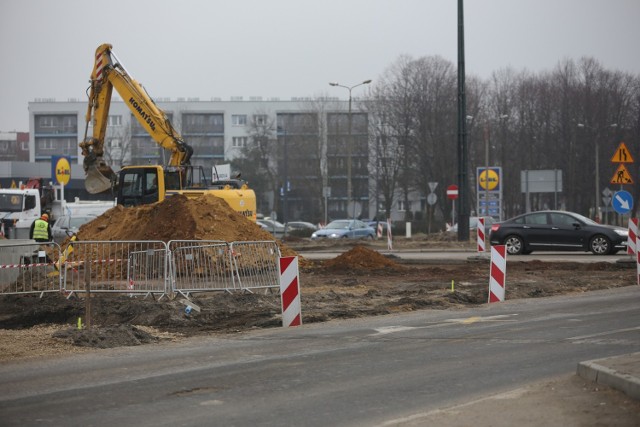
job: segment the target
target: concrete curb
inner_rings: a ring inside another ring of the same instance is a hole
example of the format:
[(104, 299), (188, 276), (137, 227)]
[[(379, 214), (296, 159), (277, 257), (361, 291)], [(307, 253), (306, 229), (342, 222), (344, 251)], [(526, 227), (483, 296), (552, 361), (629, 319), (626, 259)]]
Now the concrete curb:
[(577, 374), (583, 378), (591, 381), (611, 387), (620, 391), (635, 399), (640, 400), (640, 353), (631, 353), (633, 354), (582, 362), (577, 365)]

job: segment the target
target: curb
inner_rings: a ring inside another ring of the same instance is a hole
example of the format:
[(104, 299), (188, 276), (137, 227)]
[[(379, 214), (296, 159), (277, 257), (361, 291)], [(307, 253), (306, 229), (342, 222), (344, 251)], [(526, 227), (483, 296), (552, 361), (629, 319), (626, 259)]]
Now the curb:
[[(640, 378), (634, 375), (610, 367), (619, 358), (613, 358), (599, 359), (590, 361), (580, 362), (577, 367), (577, 374), (584, 379), (608, 386), (621, 391), (631, 397), (640, 400)], [(636, 353), (622, 357), (626, 359), (632, 358), (635, 366), (640, 366), (640, 353)]]

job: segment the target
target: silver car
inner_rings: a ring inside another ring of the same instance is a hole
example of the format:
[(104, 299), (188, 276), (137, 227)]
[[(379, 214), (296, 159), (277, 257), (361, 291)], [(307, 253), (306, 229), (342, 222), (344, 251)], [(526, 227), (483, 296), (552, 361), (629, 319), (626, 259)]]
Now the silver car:
[(312, 233), (311, 238), (315, 240), (324, 238), (337, 239), (343, 238), (347, 239), (366, 239), (373, 240), (376, 236), (376, 231), (371, 227), (362, 221), (345, 219), (346, 220), (335, 220), (331, 222), (325, 227)]
[(82, 225), (91, 221), (98, 217), (95, 215), (81, 215), (77, 216), (63, 215), (56, 220), (51, 228), (53, 240), (59, 243), (63, 242), (65, 239), (78, 232), (79, 229)]

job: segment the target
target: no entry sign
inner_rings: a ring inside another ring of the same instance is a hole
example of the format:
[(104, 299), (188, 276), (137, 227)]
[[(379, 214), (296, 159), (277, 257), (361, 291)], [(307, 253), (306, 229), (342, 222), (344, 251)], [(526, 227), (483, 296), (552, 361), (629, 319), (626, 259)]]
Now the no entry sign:
[(458, 186), (456, 185), (449, 185), (447, 188), (446, 192), (447, 196), (448, 199), (452, 199), (454, 200), (458, 198)]

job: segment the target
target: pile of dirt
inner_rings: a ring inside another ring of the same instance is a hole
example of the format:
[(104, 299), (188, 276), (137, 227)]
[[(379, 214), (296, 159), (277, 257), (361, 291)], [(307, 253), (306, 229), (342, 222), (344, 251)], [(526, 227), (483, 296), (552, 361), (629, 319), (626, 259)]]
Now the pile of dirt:
[[(212, 195), (205, 195), (192, 199), (182, 195), (174, 195), (159, 203), (130, 207), (116, 206), (94, 220), (82, 226), (77, 234), (79, 241), (158, 240), (166, 242), (173, 240), (217, 240), (229, 242), (238, 241), (264, 241), (275, 240), (272, 235), (260, 228), (257, 224), (234, 211), (223, 199)], [(281, 252), (285, 256), (296, 256), (295, 251), (280, 243)]]
[(381, 270), (400, 271), (404, 269), (403, 266), (387, 258), (378, 252), (367, 248), (363, 246), (359, 245), (337, 257), (324, 263), (325, 268), (335, 271), (364, 270), (377, 271)]

